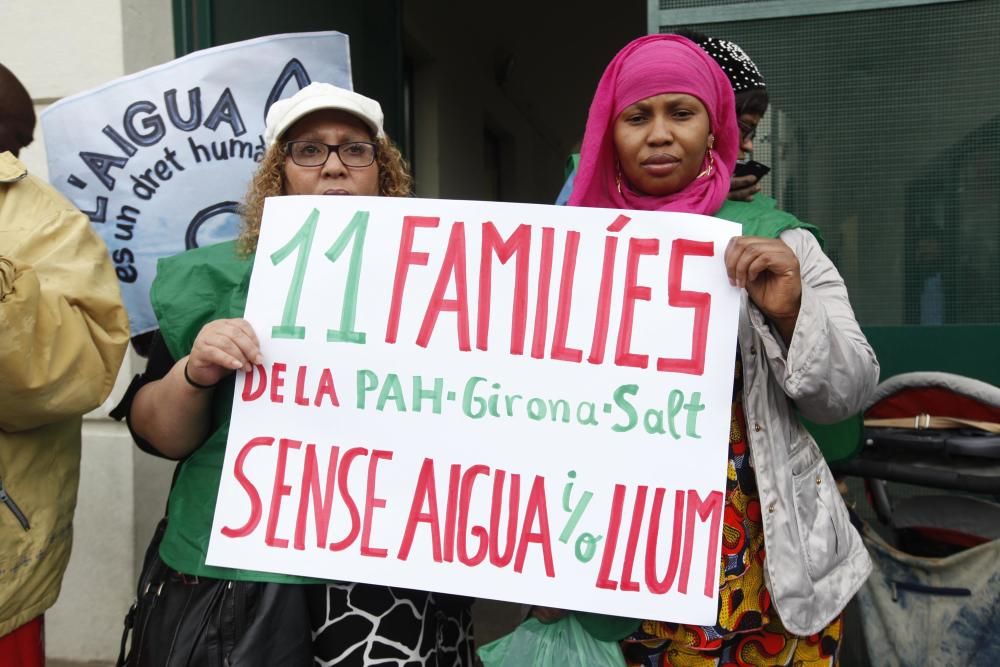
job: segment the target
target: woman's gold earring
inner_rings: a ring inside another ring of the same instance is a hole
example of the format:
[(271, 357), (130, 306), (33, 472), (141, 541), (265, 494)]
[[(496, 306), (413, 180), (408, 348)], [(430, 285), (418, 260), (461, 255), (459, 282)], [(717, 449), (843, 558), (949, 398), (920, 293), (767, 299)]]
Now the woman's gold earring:
[(698, 174), (697, 178), (707, 177), (711, 175), (713, 171), (714, 167), (714, 156), (711, 148), (709, 148), (706, 155), (708, 163), (706, 168), (702, 172)]
[(620, 162), (616, 162), (616, 172), (615, 177), (617, 189), (619, 195), (623, 196), (621, 181), (621, 175), (622, 175)]

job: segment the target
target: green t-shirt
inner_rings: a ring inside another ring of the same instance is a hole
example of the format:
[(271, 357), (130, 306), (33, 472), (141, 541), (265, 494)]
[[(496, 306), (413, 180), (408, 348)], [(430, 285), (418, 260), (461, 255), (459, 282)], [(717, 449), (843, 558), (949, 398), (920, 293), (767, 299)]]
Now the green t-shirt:
[(801, 228), (810, 231), (823, 247), (824, 241), (820, 232), (816, 226), (801, 221), (793, 215), (777, 209), (774, 200), (768, 197), (758, 194), (749, 202), (726, 200), (721, 209), (716, 213), (715, 217), (742, 224), (744, 235), (777, 238), (783, 231), (793, 228)]
[[(160, 556), (167, 565), (186, 574), (224, 579), (286, 583), (307, 583), (315, 580), (281, 574), (207, 566), (205, 561), (221, 476), (232, 409), (235, 376), (229, 376), (214, 392), (211, 417), (211, 436), (182, 463), (169, 496), (167, 528), (160, 546)], [(193, 250), (159, 261), (151, 292), (151, 301), (166, 345), (173, 358), (179, 359), (190, 353), (194, 340), (204, 325), (217, 319), (243, 317), (253, 258), (238, 256), (234, 242), (227, 242)]]

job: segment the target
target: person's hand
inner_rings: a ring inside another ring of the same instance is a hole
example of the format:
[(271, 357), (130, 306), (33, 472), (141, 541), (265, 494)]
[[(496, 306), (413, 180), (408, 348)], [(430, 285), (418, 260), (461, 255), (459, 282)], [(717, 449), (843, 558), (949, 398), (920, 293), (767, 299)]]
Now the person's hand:
[(733, 176), (731, 179), (731, 187), (727, 199), (739, 201), (751, 201), (754, 195), (761, 190), (758, 177), (752, 174), (748, 174), (743, 176)]
[(568, 611), (559, 608), (535, 606), (531, 610), (531, 614), (533, 617), (546, 624), (556, 622), (568, 614)]
[(203, 326), (196, 338), (187, 361), (187, 374), (190, 380), (201, 385), (211, 386), (217, 383), (238, 369), (250, 370), (251, 365), (263, 363), (258, 340), (250, 324), (243, 318), (215, 320)]
[(737, 236), (731, 240), (725, 252), (725, 263), (730, 282), (736, 286), (745, 288), (750, 298), (759, 309), (775, 323), (786, 341), (790, 340), (800, 308), (802, 288), (799, 262), (789, 246), (779, 239), (747, 236)]

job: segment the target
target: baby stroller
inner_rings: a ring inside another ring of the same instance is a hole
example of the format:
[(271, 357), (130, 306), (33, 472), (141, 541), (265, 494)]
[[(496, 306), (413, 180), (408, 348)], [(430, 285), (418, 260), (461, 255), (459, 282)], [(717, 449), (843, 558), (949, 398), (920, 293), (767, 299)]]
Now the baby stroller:
[(836, 475), (848, 477), (856, 510), (865, 520), (862, 535), (874, 563), (874, 572), (856, 598), (870, 663), (881, 667), (933, 665), (972, 667), (1000, 665), (1000, 520), (1000, 388), (965, 377), (944, 373), (921, 372), (898, 375), (880, 384), (865, 414), (863, 446), (857, 458), (832, 465)]

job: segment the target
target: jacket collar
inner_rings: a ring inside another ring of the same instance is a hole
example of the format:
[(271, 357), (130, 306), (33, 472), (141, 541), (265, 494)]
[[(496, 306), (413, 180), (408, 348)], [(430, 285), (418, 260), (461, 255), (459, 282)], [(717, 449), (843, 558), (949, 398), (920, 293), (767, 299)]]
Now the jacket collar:
[(27, 169), (11, 152), (2, 152), (0, 155), (0, 183), (12, 183), (20, 180), (27, 176)]

